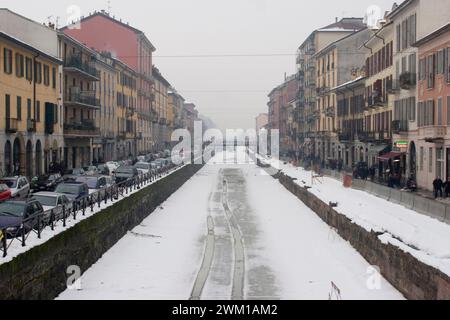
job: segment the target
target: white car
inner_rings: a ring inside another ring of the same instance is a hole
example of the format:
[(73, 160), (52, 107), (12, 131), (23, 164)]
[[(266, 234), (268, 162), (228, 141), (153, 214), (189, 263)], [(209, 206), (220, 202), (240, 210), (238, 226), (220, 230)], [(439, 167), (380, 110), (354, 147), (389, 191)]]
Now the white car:
[(142, 174), (146, 174), (150, 172), (151, 172), (152, 168), (152, 164), (145, 162), (139, 162), (135, 164), (135, 168)]
[(66, 195), (52, 192), (39, 192), (34, 194), (32, 198), (38, 201), (42, 206), (47, 217), (47, 220), (50, 221), (50, 210), (54, 210), (55, 218), (57, 219), (61, 219), (63, 215), (63, 206), (65, 206), (67, 214), (71, 211), (72, 205), (70, 201)]
[(117, 162), (111, 161), (109, 162), (107, 162), (106, 165), (109, 169), (111, 175), (119, 168), (119, 164)]
[(22, 199), (23, 199), (27, 198), (30, 192), (30, 184), (27, 179), (27, 178), (22, 176), (18, 176), (16, 177), (3, 178), (0, 180), (0, 184), (4, 184), (8, 186), (8, 187), (11, 191), (11, 198)]

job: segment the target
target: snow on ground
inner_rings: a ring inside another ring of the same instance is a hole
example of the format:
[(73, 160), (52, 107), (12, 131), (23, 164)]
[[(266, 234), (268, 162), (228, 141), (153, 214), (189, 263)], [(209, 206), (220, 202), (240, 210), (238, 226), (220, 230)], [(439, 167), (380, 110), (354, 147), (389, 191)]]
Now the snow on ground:
[[(127, 192), (129, 194), (119, 195), (119, 199), (112, 202), (109, 199), (106, 205), (104, 201), (101, 202), (100, 209), (95, 203), (93, 212), (91, 212), (90, 208), (86, 209), (84, 217), (81, 210), (77, 212), (76, 219), (73, 219), (73, 214), (68, 215), (66, 222), (66, 227), (63, 227), (63, 222), (59, 221), (55, 223), (53, 232), (50, 227), (48, 227), (41, 231), (41, 239), (39, 239), (36, 232), (30, 232), (26, 239), (26, 246), (22, 247), (21, 239), (8, 240), (9, 249), (8, 248), (6, 257), (0, 257), (0, 265), (11, 261), (19, 255), (37, 246), (41, 245), (57, 235), (73, 227), (80, 222), (115, 204), (116, 203), (133, 194), (140, 191), (142, 189), (138, 189)], [(145, 188), (162, 179), (166, 176), (164, 176), (152, 182), (145, 183), (142, 188)], [(182, 166), (169, 171), (167, 174), (171, 174), (182, 168)]]
[(343, 187), (342, 182), (328, 177), (317, 179), (312, 184), (312, 173), (301, 168), (297, 168), (290, 164), (281, 163), (277, 161), (277, 167), (290, 177), (297, 179), (296, 184), (312, 187), (309, 191), (325, 202), (339, 202), (336, 210), (367, 230), (384, 233), (380, 238), (385, 243), (390, 243), (411, 254), (421, 261), (440, 270), (450, 276), (450, 225), (433, 218), (420, 214), (401, 205), (395, 204), (366, 192)]
[[(245, 281), (244, 296), (248, 299), (268, 298), (279, 299), (327, 299), (334, 283), (340, 288), (343, 299), (403, 299), (402, 295), (381, 277), (380, 287), (371, 291), (367, 284), (371, 279), (370, 266), (355, 250), (324, 223), (309, 209), (271, 177), (261, 174), (261, 170), (254, 165), (235, 165), (230, 163), (233, 157), (226, 153), (226, 163), (214, 164), (222, 155), (218, 155), (140, 225), (122, 239), (82, 276), (82, 291), (66, 290), (57, 299), (67, 300), (90, 299), (189, 299), (204, 258), (206, 236), (208, 232), (208, 217), (221, 201), (220, 196), (223, 192), (219, 178), (224, 173), (229, 185), (228, 201), (244, 238), (245, 256)], [(201, 299), (228, 298), (223, 296), (208, 296), (209, 293), (231, 294), (230, 278), (215, 291), (214, 286), (218, 273), (233, 275), (232, 269), (234, 261), (229, 262), (230, 250), (215, 250), (213, 264)], [(253, 281), (267, 274), (271, 276), (261, 282), (261, 291)], [(218, 224), (216, 237), (222, 237), (227, 230)], [(214, 210), (214, 220), (220, 221), (221, 210)], [(217, 268), (217, 262), (225, 261), (224, 268)], [(225, 246), (228, 238), (216, 245)], [(259, 269), (266, 272), (258, 276)]]

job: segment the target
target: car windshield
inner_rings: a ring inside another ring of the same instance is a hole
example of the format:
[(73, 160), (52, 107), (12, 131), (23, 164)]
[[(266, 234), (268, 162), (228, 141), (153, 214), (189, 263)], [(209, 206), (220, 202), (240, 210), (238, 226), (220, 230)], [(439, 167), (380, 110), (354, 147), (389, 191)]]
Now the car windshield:
[(17, 185), (17, 180), (8, 180), (4, 179), (6, 180), (0, 180), (0, 184), (3, 184), (9, 187), (10, 188), (15, 188)]
[(76, 182), (79, 182), (84, 183), (88, 185), (89, 189), (96, 189), (97, 187), (97, 183), (98, 179), (94, 177), (77, 177), (76, 180)]
[(133, 174), (134, 172), (134, 168), (132, 167), (121, 167), (115, 172), (120, 173)]
[(144, 163), (139, 164), (139, 163), (134, 166), (138, 169), (142, 169), (147, 170), (149, 169), (149, 165), (147, 164), (142, 164)]
[(57, 206), (57, 197), (48, 196), (38, 195), (34, 195), (33, 198), (39, 202), (40, 202), (42, 206)]
[(24, 213), (24, 209), (25, 205), (20, 203), (9, 202), (5, 202), (0, 204), (0, 216), (22, 217)]
[(71, 194), (75, 195), (79, 195), (81, 190), (80, 185), (65, 184), (61, 184), (55, 189), (56, 193)]

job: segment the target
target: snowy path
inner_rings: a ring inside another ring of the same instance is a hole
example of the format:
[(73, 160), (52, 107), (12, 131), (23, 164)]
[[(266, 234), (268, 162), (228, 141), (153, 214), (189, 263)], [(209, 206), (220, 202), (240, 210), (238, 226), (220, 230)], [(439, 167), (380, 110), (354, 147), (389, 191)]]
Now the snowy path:
[[(381, 277), (379, 287), (371, 290), (367, 285), (370, 280), (370, 266), (355, 250), (317, 217), (313, 212), (287, 191), (274, 178), (264, 175), (255, 165), (213, 164), (221, 155), (219, 154), (154, 213), (120, 241), (82, 276), (82, 291), (66, 290), (58, 299), (276, 299), (328, 299), (333, 283), (340, 288), (342, 299), (402, 299), (401, 295)], [(229, 163), (233, 158), (230, 154), (224, 153)]]

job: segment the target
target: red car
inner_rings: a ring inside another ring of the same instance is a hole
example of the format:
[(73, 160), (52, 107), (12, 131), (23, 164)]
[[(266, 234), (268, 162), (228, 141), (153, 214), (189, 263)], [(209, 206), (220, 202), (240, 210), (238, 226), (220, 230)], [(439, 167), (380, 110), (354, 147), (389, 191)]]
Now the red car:
[(11, 198), (11, 191), (6, 185), (2, 184), (0, 184), (0, 202), (7, 200)]

